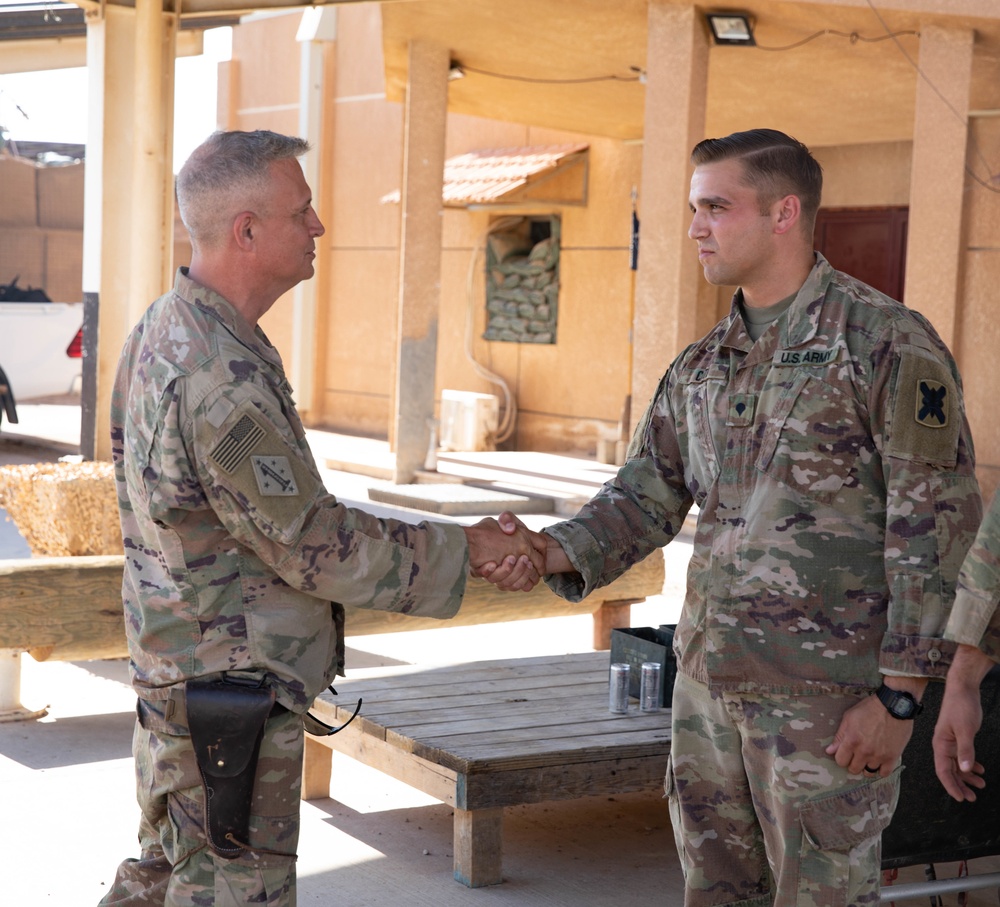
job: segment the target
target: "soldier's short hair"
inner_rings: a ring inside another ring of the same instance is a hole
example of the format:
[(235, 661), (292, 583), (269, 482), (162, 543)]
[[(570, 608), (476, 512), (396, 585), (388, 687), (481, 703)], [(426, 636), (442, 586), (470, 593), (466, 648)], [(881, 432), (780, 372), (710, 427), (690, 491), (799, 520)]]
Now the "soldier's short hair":
[(775, 200), (794, 194), (799, 198), (805, 223), (811, 228), (820, 205), (822, 192), (822, 169), (805, 144), (779, 131), (771, 129), (756, 129), (734, 133), (726, 137), (707, 139), (699, 142), (692, 151), (691, 161), (695, 166), (738, 158), (743, 164), (746, 181), (757, 193), (763, 214)]
[(249, 131), (217, 131), (194, 150), (177, 175), (176, 190), (180, 216), (189, 233), (194, 247), (210, 247), (221, 239), (231, 227), (233, 218), (241, 211), (255, 209), (267, 190), (270, 166), (276, 161), (299, 158), (309, 150), (309, 143), (301, 138), (284, 135), (267, 130)]

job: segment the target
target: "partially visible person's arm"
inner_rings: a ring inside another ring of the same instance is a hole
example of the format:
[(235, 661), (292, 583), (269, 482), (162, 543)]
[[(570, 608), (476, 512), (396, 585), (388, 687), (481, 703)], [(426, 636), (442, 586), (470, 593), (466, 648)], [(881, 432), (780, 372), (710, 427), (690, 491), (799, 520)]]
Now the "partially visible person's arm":
[(947, 675), (940, 711), (933, 737), (934, 764), (937, 776), (946, 790), (956, 801), (975, 801), (975, 790), (985, 788), (984, 767), (975, 760), (974, 739), (982, 724), (982, 712), (980, 691), (981, 681), (996, 663), (976, 647), (961, 644)]

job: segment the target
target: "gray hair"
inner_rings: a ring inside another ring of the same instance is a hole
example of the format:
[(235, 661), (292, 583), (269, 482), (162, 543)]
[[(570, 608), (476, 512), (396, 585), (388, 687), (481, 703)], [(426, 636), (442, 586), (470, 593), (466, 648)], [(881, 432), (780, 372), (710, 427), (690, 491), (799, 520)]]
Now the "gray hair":
[(232, 226), (233, 219), (240, 211), (253, 209), (259, 205), (267, 189), (270, 167), (276, 161), (298, 158), (310, 149), (306, 140), (265, 130), (249, 131), (217, 131), (194, 150), (177, 175), (176, 188), (179, 213), (195, 248), (209, 247), (221, 240)]

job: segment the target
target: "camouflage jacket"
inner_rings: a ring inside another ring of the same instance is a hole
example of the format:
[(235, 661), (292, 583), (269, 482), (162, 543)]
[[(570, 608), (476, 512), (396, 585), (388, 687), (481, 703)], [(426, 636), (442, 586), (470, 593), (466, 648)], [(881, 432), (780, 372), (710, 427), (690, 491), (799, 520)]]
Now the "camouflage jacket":
[(302, 712), (339, 670), (341, 604), (438, 617), (452, 616), (459, 607), (468, 571), (468, 549), (461, 525), (440, 523), (409, 524), (377, 518), (339, 503), (325, 488), (306, 441), (278, 355), (259, 328), (253, 328), (221, 297), (196, 285), (181, 268), (173, 291), (154, 302), (127, 340), (118, 367), (112, 402), (112, 446), (125, 552), (123, 596), (134, 683), (141, 696), (152, 699), (169, 696), (169, 687), (186, 679), (227, 670), (264, 672), (283, 705)]
[(943, 676), (953, 648), (941, 643), (958, 572), (982, 513), (958, 372), (948, 351), (924, 318), (838, 271), (819, 257), (789, 309), (753, 344), (737, 307), (704, 338), (686, 349), (669, 368), (638, 428), (623, 468), (573, 519), (547, 527), (579, 572), (546, 578), (556, 592), (575, 599), (608, 582), (677, 534), (691, 505), (697, 504), (697, 522), (684, 605), (675, 636), (678, 669), (718, 689), (783, 693), (832, 692), (877, 686), (880, 674)]
[(995, 494), (974, 542), (968, 553), (960, 571), (956, 596), (945, 634), (946, 638), (956, 642), (978, 647), (995, 661), (1000, 662), (1000, 565), (1000, 494)]

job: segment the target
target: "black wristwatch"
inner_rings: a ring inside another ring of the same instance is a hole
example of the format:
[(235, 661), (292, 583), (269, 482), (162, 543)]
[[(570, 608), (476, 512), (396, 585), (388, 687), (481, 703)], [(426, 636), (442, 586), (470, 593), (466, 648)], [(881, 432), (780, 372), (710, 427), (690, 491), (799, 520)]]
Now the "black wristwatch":
[(902, 720), (911, 720), (921, 713), (923, 707), (910, 692), (893, 690), (883, 683), (877, 690), (875, 694), (893, 717)]

